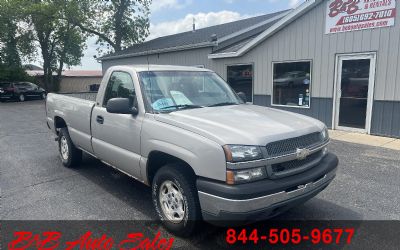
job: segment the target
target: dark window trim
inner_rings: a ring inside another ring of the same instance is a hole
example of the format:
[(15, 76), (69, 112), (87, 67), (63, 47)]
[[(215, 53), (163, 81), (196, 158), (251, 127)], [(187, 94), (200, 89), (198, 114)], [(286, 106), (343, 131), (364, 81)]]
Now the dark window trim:
[(104, 108), (106, 107), (106, 103), (104, 101), (106, 97), (107, 90), (110, 83), (110, 81), (114, 73), (124, 73), (128, 74), (131, 79), (131, 81), (132, 81), (135, 92), (136, 92), (135, 86), (132, 76), (129, 72), (120, 70), (115, 70), (117, 71), (112, 71), (109, 78), (106, 86), (104, 92), (102, 103), (102, 107)]

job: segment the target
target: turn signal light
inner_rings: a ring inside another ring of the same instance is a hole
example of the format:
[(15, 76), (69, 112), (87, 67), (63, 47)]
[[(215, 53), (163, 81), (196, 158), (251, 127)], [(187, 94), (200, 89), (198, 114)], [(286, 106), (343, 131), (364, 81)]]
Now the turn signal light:
[(227, 170), (226, 175), (226, 183), (230, 185), (236, 184), (235, 183), (235, 173), (232, 171)]

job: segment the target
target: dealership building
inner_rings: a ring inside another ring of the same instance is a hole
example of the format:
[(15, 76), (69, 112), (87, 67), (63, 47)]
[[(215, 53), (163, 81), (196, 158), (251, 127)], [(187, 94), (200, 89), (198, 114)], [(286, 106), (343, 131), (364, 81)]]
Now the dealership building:
[(317, 118), (333, 129), (354, 131), (400, 138), (400, 53), (399, 49), (400, 31), (396, 9), (396, 0), (370, 0), (352, 1), (330, 0), (308, 0), (295, 9), (279, 12), (196, 30), (158, 38), (134, 46), (120, 52), (114, 53), (101, 58), (103, 71), (114, 65), (145, 64), (181, 65), (203, 67), (213, 70), (228, 82), (235, 91), (245, 93), (249, 102), (258, 105), (291, 111)]

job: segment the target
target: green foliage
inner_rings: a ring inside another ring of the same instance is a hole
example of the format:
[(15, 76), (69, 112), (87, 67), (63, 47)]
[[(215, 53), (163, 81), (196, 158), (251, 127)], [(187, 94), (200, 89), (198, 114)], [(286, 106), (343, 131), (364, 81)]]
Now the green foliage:
[[(152, 0), (19, 0), (0, 0), (0, 62), (7, 71), (0, 73), (6, 77), (14, 77), (9, 74), (20, 74), (21, 61), (25, 61), (35, 56), (35, 47), (39, 46), (43, 63), (44, 79), (45, 88), (53, 88), (59, 80), (63, 69), (72, 66), (79, 65), (85, 48), (85, 40), (88, 35), (97, 36), (99, 47), (98, 52), (100, 56), (110, 52), (119, 51), (125, 48), (144, 41), (149, 34), (149, 8)], [(55, 71), (58, 77), (52, 77)]]
[(69, 20), (81, 28), (81, 30), (97, 37), (98, 51), (99, 55), (103, 55), (110, 52), (119, 51), (125, 48), (144, 41), (149, 34), (149, 8), (152, 0), (95, 0), (89, 1), (73, 0), (66, 14)]
[[(62, 0), (37, 0), (33, 1), (25, 0), (27, 7), (26, 12), (30, 19), (30, 23), (33, 28), (35, 36), (40, 46), (43, 61), (44, 79), (44, 84), (46, 88), (50, 88), (50, 85), (56, 85), (60, 78), (64, 67), (79, 65), (82, 57), (85, 46), (85, 38), (81, 30), (76, 25), (71, 23), (66, 17), (67, 11), (72, 11), (71, 3), (74, 1)], [(54, 82), (53, 72), (56, 72), (58, 76)]]
[(34, 80), (34, 78), (28, 75), (23, 68), (19, 67), (5, 66), (7, 65), (1, 64), (0, 65), (0, 81), (12, 81), (10, 82), (19, 81), (28, 81), (33, 82)]
[(18, 0), (0, 0), (0, 63), (3, 63), (11, 67), (20, 67), (22, 58), (26, 60), (32, 58), (35, 53), (35, 48), (33, 44), (33, 32), (29, 29), (27, 25), (23, 25), (23, 22), (26, 21), (26, 17), (21, 9), (23, 9), (22, 1)]

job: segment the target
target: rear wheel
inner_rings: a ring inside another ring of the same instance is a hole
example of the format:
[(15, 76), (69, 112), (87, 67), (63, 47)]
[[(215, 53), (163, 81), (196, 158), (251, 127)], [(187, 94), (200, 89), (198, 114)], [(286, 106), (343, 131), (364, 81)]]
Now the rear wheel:
[(158, 215), (166, 229), (179, 236), (188, 236), (193, 233), (199, 220), (201, 220), (201, 212), (196, 189), (194, 185), (195, 183), (195, 178), (192, 173), (186, 171), (185, 166), (174, 164), (169, 164), (159, 169), (153, 180), (152, 187), (152, 194), (153, 204)]
[(71, 139), (67, 128), (61, 128), (59, 132), (59, 149), (60, 157), (64, 166), (69, 168), (74, 167), (79, 165), (82, 159), (82, 151), (75, 147), (73, 144)]
[(20, 94), (18, 97), (18, 99), (20, 102), (24, 102), (25, 100), (25, 95), (24, 94)]

